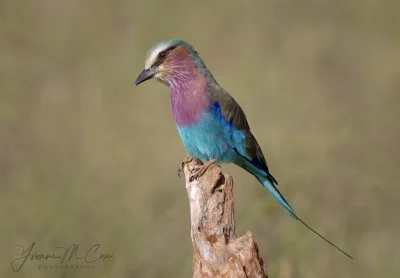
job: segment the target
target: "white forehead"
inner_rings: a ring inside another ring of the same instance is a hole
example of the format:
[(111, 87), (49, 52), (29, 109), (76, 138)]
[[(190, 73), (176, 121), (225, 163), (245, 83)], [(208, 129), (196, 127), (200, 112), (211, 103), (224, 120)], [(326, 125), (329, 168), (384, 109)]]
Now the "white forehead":
[(159, 53), (165, 50), (171, 46), (171, 42), (169, 41), (167, 42), (161, 42), (157, 44), (150, 49), (147, 54), (145, 65), (145, 69), (149, 69), (157, 60)]

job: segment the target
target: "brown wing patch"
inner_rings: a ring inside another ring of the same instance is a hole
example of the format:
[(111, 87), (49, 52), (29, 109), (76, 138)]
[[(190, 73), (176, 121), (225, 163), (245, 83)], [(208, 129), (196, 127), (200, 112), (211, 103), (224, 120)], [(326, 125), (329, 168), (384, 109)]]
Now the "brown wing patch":
[(232, 123), (236, 128), (245, 131), (250, 131), (248, 123), (244, 113), (240, 106), (236, 101), (226, 90), (221, 87), (213, 84), (208, 86), (208, 91), (210, 96), (210, 100), (219, 103), (220, 107), (221, 107), (221, 111), (227, 121)]
[(266, 162), (261, 150), (255, 138), (251, 132), (245, 115), (241, 107), (231, 95), (225, 90), (221, 87), (213, 84), (208, 86), (208, 91), (210, 96), (210, 100), (219, 103), (222, 113), (227, 121), (232, 123), (235, 128), (240, 130), (245, 133), (246, 137), (243, 142), (245, 147), (246, 157), (248, 159), (251, 161), (257, 158), (259, 166), (263, 168), (263, 170), (267, 170)]
[(278, 184), (274, 177), (269, 173), (268, 167), (265, 159), (261, 149), (255, 137), (251, 132), (245, 115), (242, 109), (232, 96), (228, 94), (228, 92), (218, 85), (213, 84), (209, 84), (207, 88), (210, 98), (211, 102), (216, 102), (220, 105), (221, 111), (227, 121), (232, 123), (235, 128), (241, 130), (245, 135), (245, 139), (243, 139), (244, 149), (245, 153), (244, 156), (255, 165), (261, 169), (268, 174), (267, 178), (271, 181), (269, 182)]

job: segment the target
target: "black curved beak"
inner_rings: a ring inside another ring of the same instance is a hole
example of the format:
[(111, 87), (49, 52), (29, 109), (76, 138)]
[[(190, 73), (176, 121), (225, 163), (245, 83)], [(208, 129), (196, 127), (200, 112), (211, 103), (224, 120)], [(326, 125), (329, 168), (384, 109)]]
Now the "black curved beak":
[(136, 86), (143, 82), (152, 78), (153, 78), (156, 73), (155, 69), (153, 68), (149, 68), (151, 69), (147, 69), (143, 70), (137, 78), (135, 82), (135, 86)]

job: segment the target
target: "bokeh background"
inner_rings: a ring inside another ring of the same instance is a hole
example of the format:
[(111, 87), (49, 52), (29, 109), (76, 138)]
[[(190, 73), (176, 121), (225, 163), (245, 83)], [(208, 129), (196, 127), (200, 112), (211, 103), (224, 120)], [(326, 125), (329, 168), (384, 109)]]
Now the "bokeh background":
[[(285, 213), (252, 176), (234, 166), (223, 166), (224, 171), (232, 174), (235, 181), (235, 205), (238, 236), (249, 230), (254, 233), (270, 277), (398, 277), (400, 270), (399, 166), (400, 158), (399, 106), (400, 102), (400, 37), (399, 2), (386, 0), (318, 1), (207, 1), (191, 3), (187, 1), (159, 1), (51, 0), (20, 1), (1, 1), (0, 9), (0, 277), (190, 277), (192, 265), (188, 199), (183, 180), (177, 177), (176, 170), (185, 153), (172, 118), (168, 88), (154, 81), (133, 87), (134, 80), (143, 68), (146, 52), (155, 42), (179, 37), (194, 45), (220, 84), (230, 92), (242, 106), (282, 192), (305, 221), (356, 258), (352, 261), (339, 253)], [(94, 269), (45, 270), (37, 268), (39, 264), (56, 264), (51, 261), (28, 261), (19, 272), (13, 272), (9, 263), (22, 252), (16, 245), (28, 246), (36, 241), (35, 251), (49, 253), (57, 246), (80, 244), (81, 251), (99, 242), (102, 251), (114, 254), (112, 259), (96, 264)]]

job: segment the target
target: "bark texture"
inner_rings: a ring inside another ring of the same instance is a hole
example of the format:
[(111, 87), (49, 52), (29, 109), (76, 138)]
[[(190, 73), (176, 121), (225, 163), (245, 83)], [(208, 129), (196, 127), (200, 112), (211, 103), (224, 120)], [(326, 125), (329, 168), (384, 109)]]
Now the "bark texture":
[(233, 178), (228, 174), (222, 174), (220, 166), (216, 165), (211, 165), (203, 176), (196, 180), (189, 182), (191, 171), (196, 165), (201, 165), (201, 162), (194, 160), (184, 165), (184, 170), (186, 181), (186, 186), (190, 203), (191, 225), (191, 235), (193, 246), (193, 277), (263, 277), (267, 277), (263, 261), (259, 254), (258, 247), (252, 234), (249, 230), (241, 237), (237, 238), (235, 234), (235, 226), (233, 194)]

